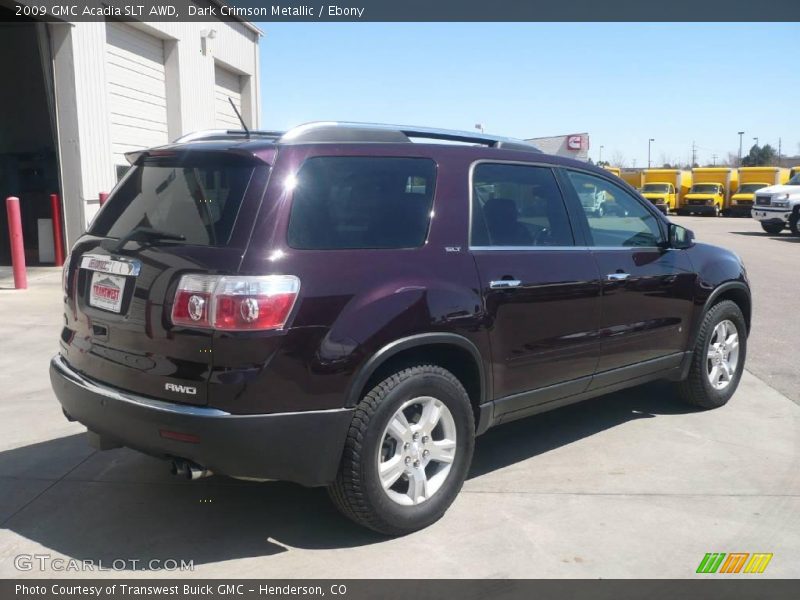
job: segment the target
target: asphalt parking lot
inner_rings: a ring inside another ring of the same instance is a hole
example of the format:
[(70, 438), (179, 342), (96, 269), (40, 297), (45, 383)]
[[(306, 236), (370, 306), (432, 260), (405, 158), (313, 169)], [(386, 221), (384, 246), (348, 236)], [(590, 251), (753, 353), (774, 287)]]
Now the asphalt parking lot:
[(0, 358), (0, 577), (77, 577), (84, 573), (46, 569), (18, 570), (16, 556), (34, 554), (111, 565), (114, 560), (141, 561), (125, 571), (90, 571), (85, 576), (182, 576), (187, 573), (155, 571), (146, 566), (151, 559), (194, 561), (193, 577), (421, 577), (531, 578), (540, 577), (636, 578), (691, 577), (706, 552), (769, 552), (775, 555), (762, 577), (800, 577), (800, 382), (794, 357), (800, 332), (796, 298), (800, 297), (800, 238), (765, 235), (753, 220), (686, 217), (674, 220), (695, 230), (698, 239), (732, 248), (745, 259), (754, 289), (755, 306), (747, 369), (738, 392), (725, 408), (699, 413), (672, 400), (669, 387), (658, 383), (608, 396), (491, 430), (478, 441), (473, 468), (460, 496), (440, 523), (403, 539), (386, 539), (354, 526), (335, 511), (323, 491), (279, 483), (255, 484), (214, 477), (189, 484), (169, 476), (166, 464), (125, 449), (99, 453), (88, 448), (81, 425), (65, 421), (48, 385), (47, 364), (55, 350), (60, 318), (60, 274), (55, 268), (32, 271), (28, 292), (11, 291), (7, 271), (0, 272), (0, 320), (3, 330)]

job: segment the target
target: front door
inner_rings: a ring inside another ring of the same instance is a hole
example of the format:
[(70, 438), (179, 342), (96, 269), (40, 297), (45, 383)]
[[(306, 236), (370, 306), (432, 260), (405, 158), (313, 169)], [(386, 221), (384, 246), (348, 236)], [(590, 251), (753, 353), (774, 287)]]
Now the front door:
[[(595, 369), (599, 355), (598, 330), (600, 312), (600, 283), (596, 264), (589, 251), (577, 248), (565, 206), (554, 171), (550, 167), (507, 163), (479, 163), (473, 171), (472, 200), (471, 251), (478, 268), (489, 329), (493, 365), (494, 397), (509, 399), (498, 406), (501, 412), (510, 412), (585, 390)], [(544, 393), (530, 394), (543, 388), (550, 388)]]
[[(646, 206), (645, 202), (610, 180), (597, 175), (575, 170), (566, 170), (565, 180), (570, 181), (576, 196), (581, 190), (592, 188), (603, 197), (607, 207), (601, 218), (585, 210), (581, 220), (602, 280), (603, 289), (600, 328), (602, 350), (592, 387), (598, 387), (672, 366), (679, 363), (687, 344), (693, 307), (695, 273), (686, 253), (681, 250), (665, 249), (664, 242), (665, 233), (651, 207)], [(613, 372), (617, 368), (638, 365), (635, 369)]]

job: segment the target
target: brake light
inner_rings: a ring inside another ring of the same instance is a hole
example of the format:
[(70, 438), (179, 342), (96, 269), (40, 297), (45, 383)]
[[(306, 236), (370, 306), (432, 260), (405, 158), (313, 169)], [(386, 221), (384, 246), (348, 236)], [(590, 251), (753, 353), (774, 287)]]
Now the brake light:
[(208, 328), (231, 331), (267, 330), (283, 328), (292, 309), (300, 289), (300, 282), (297, 277), (288, 275), (246, 276), (226, 276), (184, 275), (179, 282), (172, 309), (171, 320), (173, 324), (196, 328)]

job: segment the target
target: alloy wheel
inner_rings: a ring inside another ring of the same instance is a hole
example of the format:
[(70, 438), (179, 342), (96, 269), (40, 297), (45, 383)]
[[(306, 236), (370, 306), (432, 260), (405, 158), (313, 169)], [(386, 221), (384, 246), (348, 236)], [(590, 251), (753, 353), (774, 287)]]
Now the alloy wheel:
[(383, 433), (377, 459), (379, 479), (385, 492), (390, 499), (398, 504), (408, 506), (420, 504), (430, 499), (442, 486), (450, 473), (456, 453), (456, 424), (451, 412), (443, 402), (433, 397), (425, 396), (411, 399), (403, 404), (392, 417)]
[(714, 389), (719, 390), (725, 389), (731, 382), (737, 369), (739, 357), (739, 341), (738, 330), (732, 321), (726, 319), (718, 323), (714, 329), (708, 347), (706, 365), (708, 379)]

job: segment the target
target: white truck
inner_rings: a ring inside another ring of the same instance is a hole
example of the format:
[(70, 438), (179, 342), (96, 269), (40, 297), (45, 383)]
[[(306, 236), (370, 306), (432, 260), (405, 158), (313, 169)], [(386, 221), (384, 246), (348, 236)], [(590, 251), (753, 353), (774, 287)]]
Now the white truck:
[(800, 236), (800, 226), (798, 222), (800, 218), (800, 173), (796, 173), (786, 184), (771, 186), (760, 189), (756, 192), (754, 204), (751, 213), (753, 218), (759, 221), (764, 231), (769, 234), (779, 234), (787, 225), (794, 236)]

